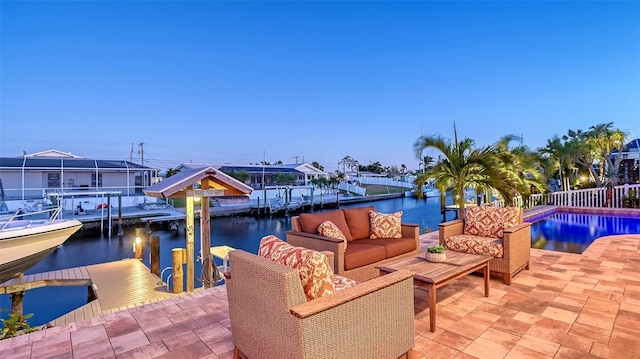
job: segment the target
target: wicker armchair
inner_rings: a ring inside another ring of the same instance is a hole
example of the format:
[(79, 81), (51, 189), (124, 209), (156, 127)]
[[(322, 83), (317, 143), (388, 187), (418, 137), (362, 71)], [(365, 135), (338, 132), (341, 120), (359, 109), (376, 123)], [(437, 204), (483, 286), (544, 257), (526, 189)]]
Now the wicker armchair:
[(230, 252), (231, 273), (227, 280), (229, 311), (234, 347), (234, 358), (396, 358), (400, 357), (411, 358), (414, 341), (414, 299), (412, 274), (407, 271), (395, 272), (307, 302), (300, 280), (298, 271), (241, 250)]
[[(523, 217), (522, 210), (516, 209), (512, 209), (518, 212), (517, 224), (506, 228), (502, 230), (503, 236), (493, 241), (502, 246), (502, 256), (494, 256), (490, 263), (491, 274), (499, 276), (503, 278), (505, 284), (510, 285), (512, 277), (524, 269), (529, 269), (531, 240), (530, 230), (531, 223), (523, 222)], [(439, 243), (448, 247), (447, 239), (456, 236), (474, 237), (465, 234), (465, 220), (467, 220), (466, 214), (464, 219), (459, 219), (439, 224)], [(482, 211), (492, 211), (505, 210), (504, 208), (488, 207), (483, 207)], [(491, 238), (478, 237), (479, 241), (491, 239)]]

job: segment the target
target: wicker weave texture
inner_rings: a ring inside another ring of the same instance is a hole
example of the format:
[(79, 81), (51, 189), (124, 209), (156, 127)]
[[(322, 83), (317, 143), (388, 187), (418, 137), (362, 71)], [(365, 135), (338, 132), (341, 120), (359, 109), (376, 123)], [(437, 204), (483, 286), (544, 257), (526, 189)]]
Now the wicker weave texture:
[[(531, 223), (524, 222), (504, 230), (503, 239), (503, 258), (493, 258), (490, 262), (490, 267), (492, 274), (498, 274), (502, 276), (506, 284), (510, 284), (511, 278), (521, 270), (529, 268), (531, 240), (531, 236), (530, 231)], [(460, 219), (439, 224), (439, 243), (444, 245), (444, 240), (449, 237), (462, 234), (464, 229), (464, 221)]]
[[(410, 350), (414, 342), (414, 306), (412, 273), (397, 273), (396, 277), (384, 276), (306, 303), (297, 271), (240, 250), (230, 252), (231, 276), (227, 281), (230, 318), (234, 345), (248, 358), (398, 358)], [(295, 315), (297, 307), (299, 313), (307, 313)]]

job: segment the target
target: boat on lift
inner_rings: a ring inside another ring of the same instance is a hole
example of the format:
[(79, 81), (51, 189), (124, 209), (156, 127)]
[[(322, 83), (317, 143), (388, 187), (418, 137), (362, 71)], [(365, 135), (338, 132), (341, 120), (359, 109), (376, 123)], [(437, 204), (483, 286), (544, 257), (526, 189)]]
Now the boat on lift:
[(64, 243), (67, 239), (81, 228), (82, 223), (74, 219), (60, 219), (61, 207), (32, 212), (24, 213), (20, 210), (10, 216), (0, 217), (0, 284), (20, 275), (35, 265)]

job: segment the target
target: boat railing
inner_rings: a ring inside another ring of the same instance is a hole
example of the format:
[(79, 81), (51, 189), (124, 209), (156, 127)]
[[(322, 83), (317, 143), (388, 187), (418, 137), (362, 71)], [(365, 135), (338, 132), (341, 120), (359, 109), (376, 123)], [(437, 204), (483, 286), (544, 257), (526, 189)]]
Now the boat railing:
[(27, 212), (21, 209), (19, 209), (14, 213), (10, 216), (0, 217), (0, 223), (2, 223), (2, 228), (1, 226), (0, 231), (5, 229), (9, 227), (11, 223), (20, 220), (25, 220), (34, 219), (43, 220), (37, 217), (44, 217), (44, 214), (47, 214), (47, 221), (52, 224), (59, 216), (62, 210), (62, 207), (56, 207), (52, 208)]

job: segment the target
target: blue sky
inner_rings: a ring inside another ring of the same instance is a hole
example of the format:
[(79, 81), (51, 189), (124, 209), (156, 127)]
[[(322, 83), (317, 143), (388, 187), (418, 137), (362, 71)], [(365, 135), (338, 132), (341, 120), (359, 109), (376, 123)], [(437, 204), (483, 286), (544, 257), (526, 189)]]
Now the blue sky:
[(526, 146), (541, 148), (552, 136), (610, 121), (634, 138), (640, 136), (640, 1), (448, 2), (420, 1), (404, 2), (213, 2), (128, 1), (0, 2), (1, 61), (0, 156), (15, 156), (54, 148), (90, 158), (129, 159), (132, 144), (144, 143), (145, 164), (164, 169), (185, 162), (248, 164), (266, 160), (272, 162), (316, 161), (334, 171), (339, 160), (348, 155), (365, 165), (378, 160), (385, 166), (406, 164), (410, 169), (418, 168), (412, 145), (422, 133), (453, 137), (454, 121), (460, 136), (470, 137), (483, 147), (508, 134), (522, 135)]

